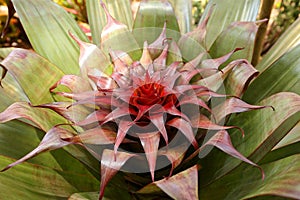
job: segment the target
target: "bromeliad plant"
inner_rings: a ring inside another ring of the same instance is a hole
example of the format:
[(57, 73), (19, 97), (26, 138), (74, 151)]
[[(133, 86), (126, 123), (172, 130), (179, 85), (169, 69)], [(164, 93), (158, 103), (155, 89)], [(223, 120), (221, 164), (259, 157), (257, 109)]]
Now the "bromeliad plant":
[[(12, 0), (13, 4), (36, 52), (20, 49), (2, 49), (1, 54), (5, 59), (0, 63), (3, 69), (2, 82), (0, 123), (1, 143), (0, 154), (2, 172), (0, 176), (1, 196), (11, 199), (56, 199), (60, 198), (79, 199), (145, 199), (241, 199), (267, 196), (298, 197), (300, 180), (298, 174), (300, 169), (299, 142), (299, 118), (300, 102), (298, 82), (299, 76), (299, 38), (291, 39), (300, 29), (298, 20), (255, 68), (250, 64), (257, 27), (254, 21), (258, 11), (259, 1), (210, 1), (203, 17), (195, 30), (190, 31), (190, 14), (180, 13), (180, 9), (189, 8), (185, 1), (142, 1), (134, 21), (131, 15), (129, 1), (86, 1), (93, 40), (89, 41), (68, 14), (60, 7), (48, 0)], [(228, 13), (229, 8), (244, 12)], [(32, 152), (28, 152), (34, 145), (38, 145)], [(256, 172), (253, 166), (260, 168), (260, 173)], [(29, 153), (17, 160), (25, 152)]]

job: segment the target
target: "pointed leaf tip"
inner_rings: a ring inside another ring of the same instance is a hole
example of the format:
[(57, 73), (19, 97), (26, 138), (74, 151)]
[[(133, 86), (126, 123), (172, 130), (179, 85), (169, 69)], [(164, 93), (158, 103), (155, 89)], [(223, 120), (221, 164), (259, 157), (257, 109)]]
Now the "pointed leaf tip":
[(154, 183), (160, 188), (167, 194), (174, 199), (189, 200), (197, 200), (199, 199), (198, 194), (198, 166), (196, 165), (186, 170), (167, 179), (167, 178), (161, 180)]

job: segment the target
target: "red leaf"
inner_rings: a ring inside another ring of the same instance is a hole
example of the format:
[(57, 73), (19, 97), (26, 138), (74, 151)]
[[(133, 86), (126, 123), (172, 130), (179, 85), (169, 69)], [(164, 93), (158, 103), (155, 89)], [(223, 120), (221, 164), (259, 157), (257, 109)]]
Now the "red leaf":
[(39, 154), (43, 152), (57, 149), (61, 148), (70, 144), (72, 144), (72, 142), (69, 142), (62, 139), (62, 138), (66, 138), (74, 135), (69, 131), (65, 129), (57, 127), (54, 127), (46, 133), (40, 144), (32, 151), (20, 159), (9, 165), (0, 171), (2, 172), (7, 170), (16, 165), (26, 161), (27, 160), (38, 155)]
[(160, 138), (160, 133), (158, 132), (154, 132), (152, 133), (146, 133), (138, 134), (140, 140), (145, 152), (149, 167), (152, 179), (153, 183), (154, 181), (154, 175), (156, 164), (157, 155)]
[(160, 133), (163, 137), (167, 145), (168, 145), (168, 137), (167, 132), (165, 126), (164, 113), (154, 114), (150, 112), (149, 117), (151, 121), (157, 128)]
[(159, 181), (153, 182), (167, 194), (174, 199), (187, 200), (197, 200), (199, 199), (198, 194), (198, 169), (197, 165), (194, 166), (173, 176), (169, 178), (165, 178)]
[(191, 125), (186, 121), (181, 118), (175, 118), (167, 122), (167, 125), (172, 126), (176, 128), (182, 132), (194, 147), (196, 149), (198, 148), (198, 144), (195, 138), (195, 134), (193, 132)]
[[(133, 61), (132, 60), (128, 60), (128, 58), (130, 58), (125, 52), (117, 51), (110, 51), (110, 55), (112, 60), (114, 64), (114, 73), (119, 73), (125, 76), (128, 76), (129, 74), (129, 68), (128, 70), (129, 65), (131, 65)], [(124, 57), (124, 59), (121, 58)]]
[(101, 160), (101, 176), (100, 191), (100, 195), (99, 199), (102, 199), (104, 195), (104, 191), (106, 186), (110, 180), (121, 168), (127, 161), (129, 159), (134, 156), (136, 156), (134, 154), (130, 154), (123, 152), (117, 152), (116, 158), (118, 158), (115, 161), (114, 156), (114, 152), (110, 150), (106, 149), (103, 152)]
[(117, 152), (118, 148), (125, 138), (126, 135), (128, 131), (131, 127), (131, 122), (125, 120), (121, 120), (118, 125), (118, 131), (114, 146), (114, 158), (116, 159)]

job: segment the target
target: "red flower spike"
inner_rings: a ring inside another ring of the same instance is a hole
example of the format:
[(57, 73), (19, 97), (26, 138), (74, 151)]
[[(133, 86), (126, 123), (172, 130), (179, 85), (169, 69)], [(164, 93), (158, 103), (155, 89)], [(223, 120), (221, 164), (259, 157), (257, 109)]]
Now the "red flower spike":
[(154, 183), (154, 175), (156, 163), (158, 148), (160, 139), (160, 135), (159, 132), (155, 132), (153, 133), (148, 133), (138, 134), (140, 140), (145, 152), (147, 160), (148, 160), (150, 172), (151, 174), (152, 180)]

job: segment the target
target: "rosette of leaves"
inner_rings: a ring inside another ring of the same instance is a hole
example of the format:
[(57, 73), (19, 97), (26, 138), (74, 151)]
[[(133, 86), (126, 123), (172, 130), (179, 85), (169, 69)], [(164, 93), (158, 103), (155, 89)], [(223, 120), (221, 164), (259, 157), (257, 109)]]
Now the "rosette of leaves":
[(299, 142), (299, 62), (299, 21), (296, 21), (255, 68), (250, 63), (253, 51), (253, 44), (257, 28), (255, 21), (260, 1), (210, 1), (196, 29), (190, 30), (190, 13), (179, 11), (191, 9), (180, 1), (142, 1), (134, 21), (131, 13), (129, 1), (87, 1), (87, 9), (93, 40), (89, 41), (71, 17), (60, 7), (49, 0), (13, 0), (14, 9), (18, 14), (35, 51), (19, 49), (1, 49), (2, 63), (0, 131), (1, 139), (0, 155), (2, 171), (0, 175), (1, 197), (12, 199), (118, 199), (227, 199), (270, 198), (274, 196), (298, 198), (300, 180), (298, 174), (300, 169)]

